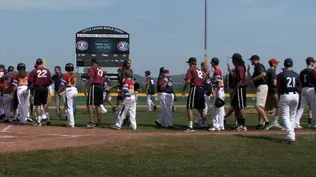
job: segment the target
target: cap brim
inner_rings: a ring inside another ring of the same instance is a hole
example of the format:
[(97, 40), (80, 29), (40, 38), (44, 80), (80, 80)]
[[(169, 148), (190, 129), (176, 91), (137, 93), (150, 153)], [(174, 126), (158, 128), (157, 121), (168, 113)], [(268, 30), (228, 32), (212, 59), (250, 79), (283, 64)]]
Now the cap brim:
[(190, 63), (190, 61), (185, 62), (188, 63)]

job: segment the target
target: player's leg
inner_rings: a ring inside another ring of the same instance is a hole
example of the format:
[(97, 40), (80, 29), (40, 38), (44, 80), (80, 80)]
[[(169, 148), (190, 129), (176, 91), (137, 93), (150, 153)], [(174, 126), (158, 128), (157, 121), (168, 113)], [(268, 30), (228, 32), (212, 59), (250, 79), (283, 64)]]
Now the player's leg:
[(293, 134), (294, 134), (292, 127), (292, 124), (290, 120), (290, 100), (289, 95), (285, 95), (285, 94), (280, 96), (280, 118), (282, 119), (284, 128), (286, 132), (286, 139), (290, 140), (294, 140)]
[(218, 114), (219, 110), (218, 109), (214, 104), (216, 100), (217, 96), (216, 90), (215, 88), (214, 98), (213, 96), (212, 112), (212, 127), (208, 129), (210, 130), (208, 131), (215, 131), (220, 130), (219, 127)]
[(119, 112), (118, 115), (118, 116), (117, 120), (115, 124), (111, 126), (113, 129), (120, 130), (122, 126), (123, 122), (126, 117), (126, 116), (128, 109), (129, 104), (129, 100), (125, 99), (124, 99), (122, 103), (122, 107)]
[[(205, 105), (205, 109), (203, 109), (204, 114), (207, 116), (208, 116), (209, 107), (210, 103), (210, 97), (205, 94), (204, 93)], [(195, 119), (194, 124), (195, 126), (201, 128), (203, 123), (203, 120), (201, 116), (200, 115)]]
[(155, 123), (158, 127), (162, 127), (163, 125), (164, 123), (165, 125), (164, 119), (165, 115), (163, 114), (165, 114), (164, 107), (163, 105), (165, 101), (165, 97), (163, 93), (158, 92), (157, 95), (158, 100), (160, 104), (160, 114), (156, 120)]
[(54, 96), (55, 100), (56, 112), (56, 116), (57, 114), (58, 119), (61, 119), (60, 102), (60, 95), (55, 94)]
[(308, 127), (311, 127), (312, 117), (312, 111), (313, 107), (312, 109), (310, 105), (309, 107), (309, 111), (308, 109), (309, 116), (308, 121)]
[(205, 104), (204, 91), (202, 88), (198, 87), (197, 86), (196, 91), (194, 97), (195, 97), (194, 100), (195, 100), (194, 107), (195, 108), (197, 109), (203, 122), (202, 123), (202, 128), (206, 128), (210, 127), (208, 126), (206, 114), (205, 115), (204, 110), (206, 106)]
[(186, 112), (188, 121), (188, 126), (186, 132), (192, 132), (194, 131), (193, 126), (193, 112), (192, 110), (195, 102), (195, 98), (194, 96), (196, 91), (196, 87), (194, 86), (193, 85), (190, 89), (189, 94), (187, 98)]
[(293, 140), (297, 139), (295, 137), (295, 133), (294, 128), (295, 130), (296, 116), (296, 111), (298, 107), (299, 97), (299, 95), (298, 94), (289, 95), (291, 96), (291, 101), (289, 106), (291, 127), (291, 134), (292, 132), (291, 136), (292, 140)]
[(65, 92), (67, 101), (67, 105), (68, 119), (68, 127), (72, 128), (75, 127), (74, 113), (73, 108), (73, 99), (76, 97), (77, 93), (77, 89), (74, 87), (69, 87), (71, 88), (67, 88)]
[[(220, 130), (225, 130), (224, 121), (225, 114), (225, 110), (224, 105), (222, 107), (218, 108), (218, 121)], [(219, 98), (222, 98), (220, 99), (225, 100), (225, 93), (223, 88), (221, 88), (219, 92)]]
[(35, 125), (41, 126), (42, 117), (41, 116), (41, 92), (40, 87), (38, 87), (34, 89), (34, 103), (36, 115), (36, 118)]
[(307, 100), (309, 107), (308, 114), (309, 112), (308, 123), (308, 127), (311, 127), (312, 114), (313, 110), (312, 112), (313, 108), (315, 111), (316, 107), (316, 106), (314, 102), (314, 97), (316, 96), (315, 91), (315, 89), (313, 88), (309, 88), (308, 91), (307, 95), (309, 95), (305, 98), (307, 98)]
[(129, 104), (128, 111), (130, 123), (130, 127), (132, 130), (136, 130), (137, 129), (136, 114), (136, 104), (137, 106), (136, 98), (135, 96), (131, 96), (131, 99)]
[(93, 92), (94, 94), (95, 85), (90, 85), (89, 90), (88, 88), (87, 104), (87, 109), (89, 117), (89, 122), (87, 126), (88, 128), (92, 128), (95, 127), (93, 115), (93, 111), (92, 106), (94, 103), (94, 96)]
[(258, 86), (256, 94), (256, 102), (255, 107), (258, 112), (264, 121), (265, 123), (264, 128), (265, 130), (268, 126), (269, 128), (269, 120), (266, 113), (264, 109), (266, 102), (268, 91), (268, 86), (266, 85), (261, 85), (259, 86)]
[(237, 120), (237, 123), (238, 125), (236, 130), (239, 131), (247, 131), (247, 129), (245, 123), (245, 119), (243, 110), (246, 106), (246, 89), (244, 88), (240, 88), (238, 89), (237, 90), (237, 94), (235, 94), (236, 96), (237, 102), (236, 100), (237, 104), (235, 111), (235, 115)]
[(146, 99), (147, 104), (148, 108), (148, 111), (151, 112), (152, 110), (152, 103), (150, 97), (151, 99), (151, 95), (149, 94), (147, 94)]
[[(48, 100), (50, 99), (50, 95), (48, 94), (50, 94), (49, 89), (48, 87), (42, 87), (41, 89), (42, 97), (41, 104), (43, 107), (42, 114), (45, 115), (46, 121), (47, 121), (47, 125), (50, 125), (50, 118), (48, 110)], [(43, 116), (42, 117), (43, 119)]]
[(24, 124), (28, 123), (27, 122), (27, 107), (28, 109), (27, 100), (28, 102), (27, 97), (27, 86), (19, 86), (17, 89), (17, 93), (19, 104), (18, 108), (19, 112), (19, 117), (18, 115), (19, 123)]
[(106, 98), (106, 94), (108, 93), (104, 92), (103, 93), (103, 102), (100, 106), (102, 115), (103, 114), (107, 112), (107, 111), (104, 105), (105, 100)]
[(302, 93), (300, 99), (300, 105), (298, 110), (297, 111), (296, 117), (295, 120), (295, 128), (297, 129), (301, 129), (302, 127), (300, 125), (300, 120), (303, 114), (308, 103), (306, 96), (307, 88), (303, 87), (305, 88), (302, 88)]
[(5, 122), (9, 122), (9, 121), (11, 117), (11, 112), (12, 102), (12, 98), (11, 94), (4, 94), (3, 99), (4, 109), (4, 113), (5, 115), (4, 120)]
[(94, 91), (95, 98), (94, 99), (94, 104), (96, 109), (97, 117), (97, 123), (100, 127), (101, 123), (101, 118), (102, 112), (101, 114), (101, 109), (100, 105), (103, 104), (103, 97), (104, 87), (100, 85), (96, 85)]
[(165, 110), (164, 109), (165, 113), (165, 117), (166, 127), (169, 128), (173, 128), (172, 117), (172, 107), (174, 100), (174, 95), (170, 93), (166, 93), (165, 98), (165, 106), (164, 104)]
[[(5, 117), (4, 110), (2, 106), (3, 104), (3, 97), (5, 96), (0, 95), (0, 118), (1, 118)], [(1, 92), (0, 94), (2, 94)]]

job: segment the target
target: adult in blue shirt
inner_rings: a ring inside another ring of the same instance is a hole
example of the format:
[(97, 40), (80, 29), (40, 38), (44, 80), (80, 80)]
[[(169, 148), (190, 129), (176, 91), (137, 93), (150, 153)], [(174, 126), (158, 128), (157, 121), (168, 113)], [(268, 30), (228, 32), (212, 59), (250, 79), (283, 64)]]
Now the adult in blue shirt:
[[(60, 110), (60, 105), (63, 103), (65, 105), (65, 89), (59, 90), (62, 82), (63, 74), (61, 71), (61, 67), (56, 65), (54, 69), (55, 73), (52, 77), (53, 82), (54, 86), (55, 96), (56, 112), (59, 119), (62, 119), (62, 116)], [(65, 109), (65, 119), (67, 119), (67, 113)]]

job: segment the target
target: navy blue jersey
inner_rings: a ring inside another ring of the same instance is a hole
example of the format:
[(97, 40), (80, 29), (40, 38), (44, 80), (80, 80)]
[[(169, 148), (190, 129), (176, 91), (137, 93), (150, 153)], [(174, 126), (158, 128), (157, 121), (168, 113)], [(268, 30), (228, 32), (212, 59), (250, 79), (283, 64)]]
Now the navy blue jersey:
[(165, 77), (160, 76), (158, 77), (157, 86), (157, 92), (161, 92), (172, 93), (174, 92), (173, 87), (172, 81), (171, 77), (163, 78)]
[(174, 93), (172, 81), (172, 79), (173, 78), (169, 77), (168, 78), (167, 84), (165, 92), (168, 93)]
[(312, 80), (313, 78), (312, 77), (313, 69), (311, 68), (306, 68), (301, 71), (299, 76), (302, 88), (303, 87), (313, 87)]
[(211, 79), (208, 73), (205, 78), (204, 85), (203, 84), (204, 94), (209, 95), (212, 93), (212, 84)]
[(148, 84), (149, 85), (148, 92), (148, 94), (154, 95), (155, 93), (155, 86), (154, 79), (151, 77), (147, 77), (146, 80), (146, 88)]
[(271, 68), (270, 67), (267, 71), (268, 89), (269, 88), (268, 92), (273, 93), (277, 92), (276, 91), (276, 86), (274, 82), (277, 78), (277, 76), (275, 72), (276, 71)]
[(279, 74), (278, 73), (277, 80), (277, 86), (279, 94), (287, 94), (291, 92), (296, 93), (298, 93), (299, 90), (298, 89), (300, 86), (299, 75), (295, 72), (291, 70), (284, 70), (284, 71)]

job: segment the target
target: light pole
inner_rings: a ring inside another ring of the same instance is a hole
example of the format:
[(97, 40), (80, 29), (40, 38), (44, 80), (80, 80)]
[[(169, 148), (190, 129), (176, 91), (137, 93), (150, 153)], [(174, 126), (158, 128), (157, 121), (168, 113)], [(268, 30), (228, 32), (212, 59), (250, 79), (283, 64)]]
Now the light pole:
[(204, 16), (205, 14), (204, 21), (205, 19), (204, 24), (204, 59), (207, 59), (207, 0), (205, 0), (205, 12)]

